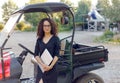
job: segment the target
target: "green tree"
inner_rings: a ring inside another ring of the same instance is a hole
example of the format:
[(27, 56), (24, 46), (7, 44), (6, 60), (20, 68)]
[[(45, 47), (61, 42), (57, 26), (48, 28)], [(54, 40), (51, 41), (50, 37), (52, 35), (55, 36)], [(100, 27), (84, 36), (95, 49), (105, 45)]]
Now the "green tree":
[(84, 15), (85, 17), (88, 13), (90, 9), (91, 2), (88, 0), (81, 0), (78, 4), (78, 8), (76, 10), (75, 17), (75, 21), (78, 22), (84, 22), (84, 19), (83, 21), (84, 17)]
[(66, 4), (71, 7), (73, 7), (73, 3), (69, 0), (60, 0), (60, 2), (62, 2)]
[(18, 7), (12, 0), (8, 0), (8, 2), (4, 3), (2, 6), (3, 12), (2, 17), (5, 24), (9, 18), (9, 17), (13, 12), (14, 11), (17, 9), (18, 9)]
[(112, 4), (110, 4), (109, 0), (99, 0), (97, 7), (98, 9), (102, 9), (101, 13), (107, 18), (110, 19), (111, 23), (112, 22), (120, 21), (120, 14), (119, 13), (120, 7), (119, 3), (120, 5), (120, 0), (112, 0)]
[[(38, 25), (37, 23), (41, 20), (39, 19), (41, 19), (45, 17), (46, 17), (46, 15), (42, 13), (28, 13), (27, 15), (26, 13), (24, 19), (28, 22), (35, 27)], [(38, 3), (42, 3), (46, 1), (47, 0), (30, 0), (30, 2), (26, 4), (31, 4)]]
[(110, 15), (111, 16), (111, 20), (114, 21), (120, 21), (120, 12), (119, 14), (120, 8), (120, 0), (112, 0), (112, 4), (111, 7), (112, 11)]
[(30, 0), (29, 3), (30, 4), (38, 3), (42, 3), (46, 1), (47, 0)]

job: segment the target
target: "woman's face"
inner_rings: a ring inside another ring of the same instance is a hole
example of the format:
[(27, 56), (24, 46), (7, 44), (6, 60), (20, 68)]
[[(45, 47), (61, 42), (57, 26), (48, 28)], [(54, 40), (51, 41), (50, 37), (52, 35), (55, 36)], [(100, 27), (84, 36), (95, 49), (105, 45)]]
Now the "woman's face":
[(46, 33), (50, 33), (51, 31), (51, 26), (49, 22), (48, 21), (44, 21), (43, 26), (43, 31)]

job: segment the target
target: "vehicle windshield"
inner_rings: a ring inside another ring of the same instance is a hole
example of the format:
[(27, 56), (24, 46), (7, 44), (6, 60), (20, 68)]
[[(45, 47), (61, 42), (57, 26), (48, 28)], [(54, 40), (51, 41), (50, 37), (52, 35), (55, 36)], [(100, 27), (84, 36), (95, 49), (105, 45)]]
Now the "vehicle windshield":
[(2, 45), (6, 39), (7, 39), (10, 34), (12, 34), (12, 30), (13, 31), (15, 27), (13, 26), (15, 26), (17, 21), (18, 21), (18, 19), (21, 15), (21, 13), (18, 13), (14, 14), (10, 17), (2, 31), (0, 33), (0, 47), (2, 47)]

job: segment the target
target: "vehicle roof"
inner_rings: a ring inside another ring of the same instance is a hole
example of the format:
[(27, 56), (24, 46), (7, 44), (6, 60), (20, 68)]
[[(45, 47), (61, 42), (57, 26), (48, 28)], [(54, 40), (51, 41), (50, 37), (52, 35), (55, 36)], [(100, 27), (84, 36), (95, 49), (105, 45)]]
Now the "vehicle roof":
[(13, 13), (21, 12), (25, 13), (36, 12), (46, 12), (44, 13), (57, 12), (67, 10), (71, 9), (70, 8), (70, 7), (63, 3), (59, 2), (45, 2), (47, 3), (43, 3), (31, 4), (26, 6), (20, 9)]

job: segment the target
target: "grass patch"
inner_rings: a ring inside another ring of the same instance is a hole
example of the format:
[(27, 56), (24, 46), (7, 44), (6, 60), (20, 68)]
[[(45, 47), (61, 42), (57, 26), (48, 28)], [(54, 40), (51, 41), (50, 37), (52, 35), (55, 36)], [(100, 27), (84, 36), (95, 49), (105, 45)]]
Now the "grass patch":
[(95, 38), (95, 42), (105, 43), (109, 43), (107, 42), (112, 41), (114, 34), (114, 33), (108, 30), (106, 30), (103, 34), (102, 36)]

